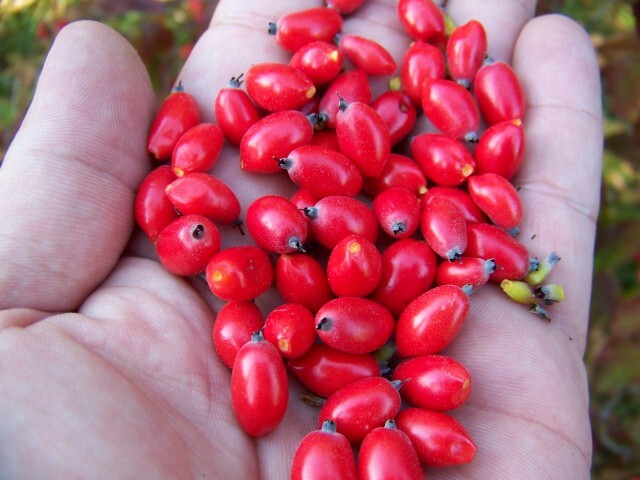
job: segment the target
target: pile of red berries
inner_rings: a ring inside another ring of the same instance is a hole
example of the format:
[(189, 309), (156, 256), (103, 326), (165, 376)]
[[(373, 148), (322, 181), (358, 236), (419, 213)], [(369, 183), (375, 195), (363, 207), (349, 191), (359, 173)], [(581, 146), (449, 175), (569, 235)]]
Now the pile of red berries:
[[(399, 0), (397, 10), (403, 29), (413, 40), (399, 66), (384, 47), (373, 40), (343, 31), (343, 17), (359, 8), (365, 0), (327, 0), (327, 6), (287, 14), (268, 26), (278, 45), (292, 53), (288, 64), (256, 63), (216, 94), (214, 123), (203, 123), (195, 99), (179, 87), (164, 100), (148, 136), (148, 151), (161, 162), (140, 185), (135, 204), (136, 221), (156, 247), (158, 256), (166, 270), (183, 277), (204, 274), (212, 293), (226, 302), (217, 315), (212, 340), (220, 360), (231, 369), (231, 401), (240, 425), (249, 436), (265, 436), (278, 427), (285, 413), (289, 395), (288, 372), (297, 378), (320, 406), (317, 429), (302, 439), (293, 461), (291, 478), (357, 478), (423, 478), (422, 466), (448, 466), (472, 461), (477, 447), (460, 423), (445, 412), (464, 404), (471, 392), (470, 373), (456, 360), (440, 353), (455, 339), (469, 312), (471, 293), (488, 282), (500, 283), (507, 294), (546, 317), (543, 305), (563, 299), (559, 285), (541, 285), (558, 257), (554, 254), (537, 263), (516, 237), (523, 213), (518, 191), (511, 182), (521, 163), (525, 146), (523, 123), (526, 97), (511, 65), (489, 58), (484, 27), (475, 20), (454, 28), (432, 0)], [(290, 198), (268, 194), (244, 206), (224, 182), (209, 173), (226, 142), (238, 147), (241, 169), (251, 173), (288, 175), (299, 190)], [(220, 224), (240, 224), (241, 211), (254, 244), (221, 249)], [(264, 317), (253, 300), (274, 285), (284, 302)], [(394, 75), (389, 90), (372, 100), (370, 77)], [(413, 128), (422, 113), (435, 129), (421, 134)]]

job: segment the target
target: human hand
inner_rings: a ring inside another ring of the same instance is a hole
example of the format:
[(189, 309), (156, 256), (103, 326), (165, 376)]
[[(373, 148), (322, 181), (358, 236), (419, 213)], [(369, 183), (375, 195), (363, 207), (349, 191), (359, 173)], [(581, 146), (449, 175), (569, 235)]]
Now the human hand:
[[(62, 30), (46, 61), (31, 108), (0, 169), (0, 211), (3, 219), (0, 265), (0, 478), (73, 477), (150, 478), (181, 477), (286, 479), (296, 445), (316, 424), (315, 412), (297, 399), (299, 390), (292, 392), (285, 420), (270, 436), (254, 440), (243, 434), (234, 418), (228, 397), (229, 372), (214, 355), (210, 336), (216, 304), (202, 281), (176, 278), (159, 266), (146, 239), (132, 236), (134, 191), (150, 167), (144, 144), (155, 103), (149, 80), (138, 57), (120, 36), (100, 24), (79, 21)], [(473, 378), (473, 392), (467, 404), (454, 412), (478, 445), (478, 454), (471, 464), (428, 472), (429, 478), (587, 478), (591, 456), (587, 380), (582, 360), (586, 338), (595, 224), (598, 208), (602, 134), (597, 63), (588, 36), (572, 22), (556, 16), (531, 19), (535, 2), (449, 0), (446, 7), (456, 24), (475, 17), (487, 27), (491, 56), (512, 61), (527, 94), (527, 155), (516, 179), (525, 210), (521, 239), (535, 256), (558, 250), (563, 259), (552, 278), (566, 287), (567, 300), (553, 308), (553, 321), (547, 325), (506, 299), (493, 285), (474, 293), (470, 318), (447, 352), (466, 366)], [(197, 99), (206, 120), (211, 120), (215, 91), (256, 61), (286, 61), (286, 56), (265, 33), (265, 24), (292, 10), (321, 5), (321, 1), (274, 2), (244, 1), (222, 0), (211, 26), (195, 47), (179, 78)], [(345, 31), (364, 34), (383, 44), (398, 58), (408, 43), (395, 19), (395, 1), (370, 2), (345, 22)], [(271, 191), (286, 193), (287, 183), (240, 174), (235, 151), (228, 146), (212, 172), (228, 181), (246, 208), (252, 199)]]

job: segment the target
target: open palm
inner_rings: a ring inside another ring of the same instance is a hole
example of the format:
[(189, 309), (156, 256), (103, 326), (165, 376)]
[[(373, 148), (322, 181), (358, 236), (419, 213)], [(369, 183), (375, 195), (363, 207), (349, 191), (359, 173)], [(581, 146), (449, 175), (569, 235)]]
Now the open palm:
[[(234, 419), (229, 400), (229, 371), (216, 359), (210, 336), (217, 304), (199, 279), (189, 281), (169, 275), (153, 258), (153, 248), (138, 233), (132, 239), (134, 191), (150, 167), (144, 141), (155, 103), (149, 80), (137, 55), (118, 34), (95, 22), (77, 22), (62, 30), (46, 61), (31, 108), (0, 169), (0, 413), (0, 478), (166, 478), (285, 479), (298, 441), (316, 425), (315, 412), (292, 394), (284, 423), (269, 437), (255, 440), (244, 435)], [(476, 17), (487, 29), (492, 57), (512, 61), (527, 92), (527, 154), (517, 179), (526, 214), (520, 239), (540, 258), (555, 249), (563, 259), (552, 279), (565, 285), (568, 301), (553, 307), (553, 320), (549, 325), (505, 299), (495, 286), (487, 286), (473, 296), (471, 316), (448, 353), (463, 363), (473, 376), (474, 390), (468, 404), (454, 413), (478, 444), (477, 458), (469, 465), (429, 471), (428, 478), (521, 479), (587, 478), (591, 459), (587, 382), (582, 360), (587, 326), (595, 221), (598, 209), (601, 150), (600, 93), (596, 60), (587, 35), (570, 20), (557, 16), (533, 18), (533, 0), (450, 0), (446, 7), (456, 24)], [(198, 100), (205, 119), (212, 120), (214, 92), (258, 61), (286, 61), (286, 55), (266, 33), (266, 24), (286, 12), (322, 5), (321, 0), (222, 1), (211, 24), (185, 65), (180, 80)], [(409, 42), (396, 19), (394, 0), (372, 0), (345, 22), (345, 31), (363, 34), (384, 44), (398, 59)], [(213, 173), (227, 180), (246, 207), (251, 199), (268, 192), (286, 192), (287, 186), (270, 178), (240, 174), (236, 153), (228, 146)], [(228, 243), (242, 240), (230, 230), (226, 236)]]

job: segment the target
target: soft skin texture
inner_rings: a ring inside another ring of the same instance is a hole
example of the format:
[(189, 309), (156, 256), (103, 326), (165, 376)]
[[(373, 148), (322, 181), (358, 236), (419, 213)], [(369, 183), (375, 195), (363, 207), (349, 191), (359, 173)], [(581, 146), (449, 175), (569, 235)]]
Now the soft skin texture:
[[(166, 478), (287, 479), (296, 444), (316, 423), (316, 410), (301, 403), (295, 386), (285, 419), (272, 435), (256, 441), (241, 433), (229, 403), (229, 372), (214, 355), (211, 337), (216, 305), (200, 278), (190, 282), (168, 274), (154, 259), (149, 243), (133, 230), (133, 200), (137, 186), (151, 166), (145, 152), (145, 140), (156, 102), (143, 64), (125, 40), (107, 27), (93, 22), (76, 22), (62, 29), (45, 63), (30, 110), (0, 169), (0, 406), (0, 478)], [(571, 20), (558, 16), (532, 18), (535, 2), (528, 0), (449, 0), (446, 7), (458, 25), (474, 17), (486, 24), (492, 57), (513, 62), (526, 90), (528, 109), (524, 122), (529, 148), (515, 183), (520, 186), (525, 216), (520, 239), (540, 258), (555, 250), (563, 257), (552, 278), (566, 287), (566, 301), (552, 308), (553, 321), (547, 324), (506, 299), (495, 286), (487, 286), (472, 296), (471, 316), (447, 352), (467, 367), (474, 381), (470, 401), (454, 413), (479, 445), (473, 464), (427, 472), (429, 479), (589, 479), (591, 452), (587, 380), (583, 360), (588, 320), (595, 224), (598, 212), (602, 149), (600, 90), (597, 60), (587, 34)], [(222, 0), (210, 25), (185, 65), (179, 79), (197, 99), (206, 120), (213, 120), (212, 106), (216, 89), (257, 61), (286, 61), (287, 57), (264, 32), (266, 23), (292, 10), (322, 5), (321, 1)], [(388, 47), (398, 62), (408, 43), (395, 16), (395, 0), (372, 0), (345, 21), (345, 32), (366, 35)], [(231, 184), (245, 207), (260, 194), (291, 191), (285, 180), (239, 174), (236, 152), (228, 146), (213, 171)], [(223, 232), (229, 244), (241, 242), (231, 230)], [(263, 309), (275, 301), (266, 296)], [(382, 92), (384, 79), (374, 87)]]

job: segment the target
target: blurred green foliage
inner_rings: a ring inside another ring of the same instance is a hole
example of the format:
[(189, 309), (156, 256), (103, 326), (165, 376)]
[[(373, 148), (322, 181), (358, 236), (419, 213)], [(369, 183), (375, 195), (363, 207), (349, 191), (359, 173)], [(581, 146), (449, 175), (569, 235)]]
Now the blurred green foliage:
[[(537, 7), (537, 14), (562, 13), (579, 21), (591, 35), (599, 55), (603, 88), (605, 146), (601, 209), (596, 247), (591, 319), (586, 360), (591, 386), (591, 405), (594, 443), (593, 478), (599, 480), (628, 480), (640, 478), (640, 41), (639, 30), (640, 0), (540, 0)], [(159, 99), (169, 90), (192, 45), (205, 28), (217, 2), (198, 0), (0, 0), (0, 159), (19, 125), (30, 100), (40, 67), (56, 33), (65, 23), (81, 18), (92, 18), (109, 24), (130, 40), (146, 64)]]

